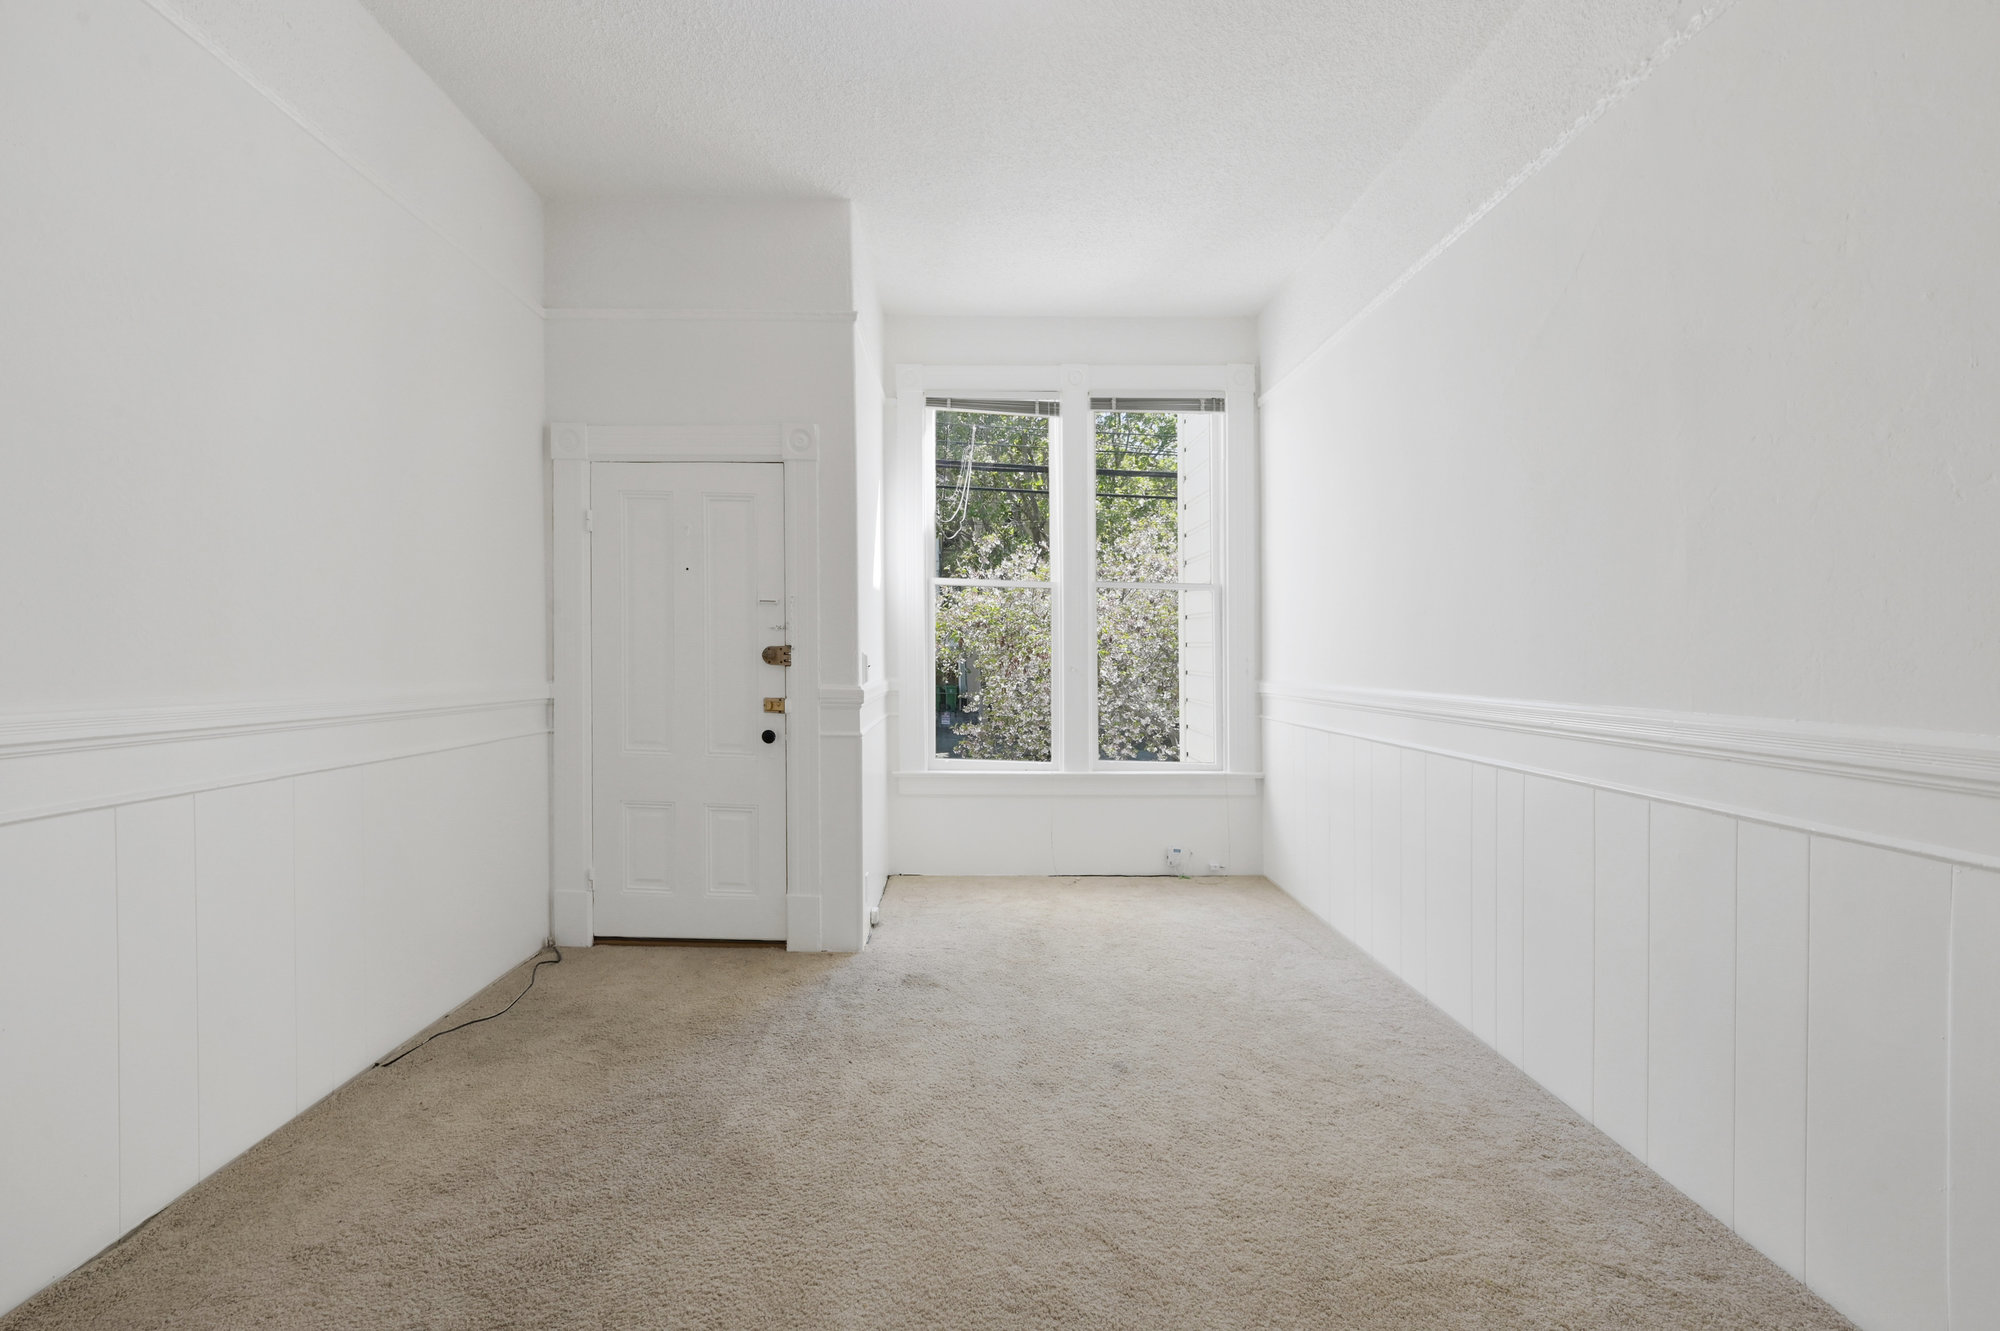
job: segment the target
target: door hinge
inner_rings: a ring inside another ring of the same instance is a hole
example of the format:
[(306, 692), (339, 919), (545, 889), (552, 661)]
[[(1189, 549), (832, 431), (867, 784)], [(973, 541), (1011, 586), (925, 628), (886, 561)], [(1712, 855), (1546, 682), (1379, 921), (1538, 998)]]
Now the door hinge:
[(792, 666), (792, 646), (788, 645), (767, 646), (762, 649), (762, 659), (765, 664), (777, 666), (788, 667)]
[(594, 510), (590, 509), (586, 509), (585, 515), (585, 524), (586, 532), (594, 532)]
[(586, 869), (586, 884), (587, 890), (594, 898), (595, 890), (595, 882), (594, 867)]

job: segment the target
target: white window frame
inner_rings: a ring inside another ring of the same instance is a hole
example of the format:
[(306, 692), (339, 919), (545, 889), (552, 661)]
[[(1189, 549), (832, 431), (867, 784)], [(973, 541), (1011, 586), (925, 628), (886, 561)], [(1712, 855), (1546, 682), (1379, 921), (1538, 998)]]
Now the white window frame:
[[(894, 619), (891, 677), (899, 734), (893, 755), (905, 790), (994, 778), (1024, 789), (1075, 782), (1152, 789), (1204, 786), (1227, 774), (1255, 774), (1259, 769), (1255, 707), (1257, 606), (1255, 370), (1253, 365), (1108, 366), (1068, 365), (998, 367), (897, 365), (895, 446), (891, 457), (891, 608)], [(1104, 759), (1098, 756), (1096, 655), (1095, 434), (1092, 397), (1221, 397), (1224, 402), (1222, 436), (1212, 460), (1217, 541), (1215, 580), (1219, 620), (1216, 762), (1205, 764)], [(934, 419), (929, 396), (1060, 401), (1061, 415), (1051, 418), (1051, 595), (1055, 620), (1051, 761), (1043, 763), (956, 759), (934, 753), (935, 473)]]

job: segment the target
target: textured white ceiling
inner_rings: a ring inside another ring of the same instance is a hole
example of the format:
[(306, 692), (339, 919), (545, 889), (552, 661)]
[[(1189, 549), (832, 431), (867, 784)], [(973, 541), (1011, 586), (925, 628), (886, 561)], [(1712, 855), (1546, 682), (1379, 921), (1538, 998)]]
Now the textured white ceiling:
[(885, 308), (900, 312), (1022, 314), (1249, 314), (1258, 310), (1316, 240), (1331, 229), (1509, 17), (1516, 0), (583, 0), (364, 0), (380, 21), (548, 198), (742, 193), (855, 199)]

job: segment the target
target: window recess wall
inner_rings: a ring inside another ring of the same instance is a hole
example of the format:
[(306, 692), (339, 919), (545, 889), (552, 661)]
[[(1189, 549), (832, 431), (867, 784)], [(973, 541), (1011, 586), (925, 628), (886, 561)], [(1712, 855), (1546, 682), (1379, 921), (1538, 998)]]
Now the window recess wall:
[(889, 478), (894, 784), (890, 822), (890, 871), (956, 873), (1153, 873), (1174, 871), (1255, 872), (1259, 862), (1256, 832), (1254, 374), (1251, 365), (934, 367), (897, 367), (896, 423)]

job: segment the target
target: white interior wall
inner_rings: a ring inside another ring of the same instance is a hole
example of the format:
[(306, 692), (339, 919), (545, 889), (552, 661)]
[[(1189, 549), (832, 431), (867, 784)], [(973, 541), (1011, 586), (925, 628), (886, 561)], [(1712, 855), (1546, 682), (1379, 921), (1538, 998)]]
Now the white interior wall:
[(2000, 96), (1986, 66), (2000, 17), (1970, 3), (1893, 6), (1760, 0), (1729, 7), (1385, 301), (1323, 345), (1299, 339), (1316, 321), (1292, 292), (1265, 327), (1264, 363), (1288, 368), (1265, 397), (1267, 866), (1288, 890), (1867, 1329), (1988, 1325), (2000, 1318), (2000, 1054), (1990, 958), (2000, 954), (2000, 676), (1991, 667), (1999, 622), (2000, 458), (1992, 433), (2000, 301)]
[(819, 570), (819, 649), (816, 679), (792, 679), (791, 698), (816, 688), (823, 721), (816, 741), (819, 937), (790, 940), (810, 950), (858, 950), (865, 942), (862, 691), (860, 678), (859, 433), (867, 407), (857, 396), (857, 356), (877, 317), (857, 290), (850, 205), (842, 200), (639, 199), (550, 201), (546, 211), (546, 358), (549, 420), (592, 426), (769, 425), (811, 423), (819, 429), (817, 544), (810, 563)]
[(547, 702), (541, 540), (540, 205), (532, 192), (359, 8), (342, 0), (304, 0), (275, 11), (234, 0), (62, 0), (0, 7), (0, 157), (0, 287), (7, 309), (0, 387), (12, 417), (0, 475), (0, 589), (0, 928), (17, 958), (0, 986), (0, 1309), (58, 1277), (529, 953), (546, 934)]

